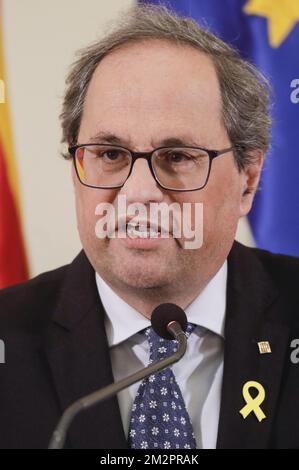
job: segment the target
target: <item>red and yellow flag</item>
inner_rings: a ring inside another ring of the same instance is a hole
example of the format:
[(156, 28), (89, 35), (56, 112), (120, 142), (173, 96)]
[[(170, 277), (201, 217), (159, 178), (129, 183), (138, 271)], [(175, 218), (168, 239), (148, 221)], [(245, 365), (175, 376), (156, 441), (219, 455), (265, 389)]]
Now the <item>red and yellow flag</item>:
[(7, 98), (7, 84), (5, 76), (3, 46), (2, 22), (1, 0), (0, 1), (0, 289), (27, 279), (28, 275), (27, 265), (21, 228), (17, 178), (15, 165), (12, 134), (10, 124), (10, 119)]

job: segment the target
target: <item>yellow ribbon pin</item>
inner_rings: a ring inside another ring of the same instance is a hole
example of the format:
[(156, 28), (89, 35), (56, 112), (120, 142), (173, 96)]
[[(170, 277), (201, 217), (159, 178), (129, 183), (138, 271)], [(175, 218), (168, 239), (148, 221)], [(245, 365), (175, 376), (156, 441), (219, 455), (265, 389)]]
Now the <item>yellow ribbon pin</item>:
[[(265, 399), (265, 390), (263, 386), (259, 383), (254, 381), (249, 381), (244, 385), (243, 390), (243, 396), (246, 403), (245, 407), (240, 410), (240, 412), (244, 419), (253, 411), (255, 414), (259, 422), (260, 422), (267, 417), (263, 412), (260, 406)], [(250, 395), (249, 390), (250, 388), (254, 388), (258, 391), (258, 395), (254, 398)]]

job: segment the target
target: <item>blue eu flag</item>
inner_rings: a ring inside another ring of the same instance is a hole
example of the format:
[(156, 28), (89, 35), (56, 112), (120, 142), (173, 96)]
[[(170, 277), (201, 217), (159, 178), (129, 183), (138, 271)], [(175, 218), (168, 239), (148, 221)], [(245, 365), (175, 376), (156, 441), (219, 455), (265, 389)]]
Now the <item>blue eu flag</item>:
[(152, 0), (144, 3), (165, 4), (181, 14), (192, 17), (238, 49), (245, 58), (253, 62), (271, 81), (274, 92), (272, 147), (266, 159), (260, 186), (249, 219), (255, 240), (257, 246), (277, 252), (299, 256), (299, 118), (299, 0), (170, 0), (166, 2)]

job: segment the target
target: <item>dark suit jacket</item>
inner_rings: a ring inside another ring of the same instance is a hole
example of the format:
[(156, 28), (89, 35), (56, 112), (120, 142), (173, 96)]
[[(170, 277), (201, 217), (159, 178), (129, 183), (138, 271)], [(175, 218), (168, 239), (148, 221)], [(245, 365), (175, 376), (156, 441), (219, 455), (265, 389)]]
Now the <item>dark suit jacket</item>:
[[(41, 275), (26, 283), (4, 290), (0, 294), (0, 339), (4, 340), (6, 351), (6, 364), (0, 364), (0, 448), (45, 448), (63, 410), (75, 400), (112, 382), (113, 378), (104, 326), (104, 313), (96, 286), (94, 272), (85, 255), (82, 251), (72, 264)], [(293, 364), (290, 359), (292, 339), (299, 338), (299, 259), (278, 255), (255, 249), (251, 249), (235, 243), (228, 259), (228, 277), (225, 339), (224, 373), (217, 448), (299, 448), (299, 364)], [(122, 449), (127, 447), (117, 400), (113, 398), (79, 415), (71, 426), (67, 441), (67, 447), (72, 448)], [(267, 417), (260, 423), (252, 412), (245, 420), (238, 411), (245, 405), (242, 393), (243, 385), (252, 380), (261, 383), (266, 390), (266, 399), (261, 406)], [(271, 354), (259, 354), (257, 342), (267, 340), (273, 349)]]

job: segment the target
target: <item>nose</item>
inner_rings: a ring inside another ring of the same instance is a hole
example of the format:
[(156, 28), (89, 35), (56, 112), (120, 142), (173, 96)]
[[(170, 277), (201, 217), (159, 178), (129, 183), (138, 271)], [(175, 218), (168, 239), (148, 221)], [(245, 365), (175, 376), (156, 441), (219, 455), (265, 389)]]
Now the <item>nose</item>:
[(152, 202), (162, 202), (163, 198), (163, 194), (162, 190), (158, 185), (153, 176), (150, 170), (148, 162), (145, 158), (140, 158), (135, 161), (133, 166), (132, 171), (129, 177), (120, 191), (120, 194), (125, 195), (128, 204), (137, 203), (135, 202), (146, 204)]

